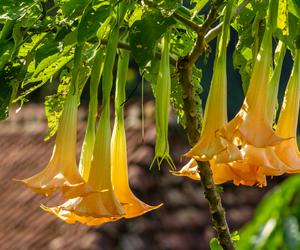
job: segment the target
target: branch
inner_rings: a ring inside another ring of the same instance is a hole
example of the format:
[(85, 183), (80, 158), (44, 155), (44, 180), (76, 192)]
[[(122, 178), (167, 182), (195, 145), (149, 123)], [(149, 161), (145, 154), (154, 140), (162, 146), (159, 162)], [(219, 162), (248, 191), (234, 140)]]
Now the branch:
[[(221, 31), (223, 22), (222, 22), (208, 32), (207, 33), (204, 38), (205, 42), (208, 43), (214, 39), (220, 31)], [(239, 16), (242, 11), (251, 0), (244, 0), (235, 10), (232, 16), (232, 20)]]
[[(206, 19), (197, 33), (198, 35), (196, 44), (191, 53), (185, 57), (180, 59), (177, 67), (179, 74), (179, 78), (183, 91), (183, 100), (184, 104), (183, 108), (186, 116), (186, 130), (190, 145), (193, 146), (197, 142), (200, 135), (200, 129), (199, 122), (195, 116), (198, 104), (196, 103), (193, 91), (192, 76), (192, 69), (199, 57), (204, 51), (206, 45), (204, 38), (211, 25), (217, 20), (217, 12), (220, 5), (224, 2), (221, 0), (215, 0), (213, 3)], [(225, 212), (222, 206), (220, 196), (214, 183), (211, 169), (208, 162), (198, 162), (198, 167), (200, 174), (205, 196), (208, 201), (210, 210), (212, 217), (213, 226), (217, 233), (218, 239), (224, 250), (233, 250), (235, 249), (231, 238), (229, 229), (226, 221)]]
[(219, 242), (223, 249), (230, 250), (234, 250), (235, 248), (233, 243), (231, 239), (230, 232), (227, 224), (225, 215), (225, 211), (222, 205), (220, 196), (217, 190), (212, 177), (212, 172), (208, 162), (202, 162), (198, 162), (198, 167), (200, 174), (204, 191), (205, 196), (209, 203), (210, 211), (212, 215), (212, 220), (213, 226), (216, 230)]
[(215, 0), (212, 5), (207, 17), (205, 21), (201, 26), (201, 28), (199, 32), (198, 33), (196, 44), (193, 50), (189, 56), (189, 63), (193, 65), (194, 65), (200, 56), (203, 52), (205, 48), (205, 42), (204, 37), (205, 35), (208, 31), (211, 25), (216, 21), (217, 17), (217, 12), (220, 6), (223, 2), (222, 0)]

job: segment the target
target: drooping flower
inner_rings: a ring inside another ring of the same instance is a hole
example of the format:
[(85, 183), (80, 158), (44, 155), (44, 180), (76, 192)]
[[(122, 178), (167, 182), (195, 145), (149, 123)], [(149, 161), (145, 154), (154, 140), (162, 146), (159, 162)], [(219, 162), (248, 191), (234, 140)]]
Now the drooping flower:
[(276, 152), (279, 157), (287, 166), (285, 170), (288, 173), (300, 173), (300, 154), (297, 143), (297, 129), (299, 109), (300, 95), (300, 50), (298, 49), (295, 53), (293, 69), (287, 86), (277, 125), (276, 131), (280, 136), (291, 139), (285, 141), (275, 148)]
[[(210, 160), (212, 161), (209, 161), (210, 166), (213, 173), (213, 179), (215, 184), (221, 184), (225, 182), (234, 180), (235, 178), (234, 174), (228, 164), (216, 164), (215, 160)], [(199, 173), (197, 161), (195, 159), (191, 159), (180, 171), (171, 171), (172, 174), (178, 176), (183, 176), (188, 177), (194, 180), (201, 180), (200, 174)]]
[[(250, 165), (243, 161), (236, 161), (228, 163), (216, 163), (215, 160), (210, 160), (209, 162), (211, 170), (212, 170), (214, 183), (218, 185), (226, 182), (231, 181), (236, 185), (242, 185), (251, 186), (255, 185), (262, 186), (266, 186), (266, 179), (265, 175), (262, 175), (258, 170), (258, 166), (254, 165)], [(194, 180), (201, 180), (196, 160), (191, 159), (187, 164), (178, 171), (171, 171), (172, 174), (176, 176), (184, 176)]]
[(199, 161), (208, 161), (214, 158), (218, 162), (230, 162), (241, 158), (238, 148), (224, 138), (217, 135), (217, 131), (227, 124), (227, 85), (226, 62), (226, 57), (227, 39), (229, 35), (229, 29), (230, 25), (229, 22), (231, 9), (228, 9), (226, 16), (227, 20), (223, 27), (222, 33), (218, 38), (218, 44), (213, 70), (213, 75), (204, 114), (203, 126), (199, 140), (191, 150), (184, 155), (190, 157), (191, 157)]
[(42, 206), (43, 209), (54, 214), (63, 220), (68, 223), (74, 223), (77, 221), (83, 224), (90, 225), (99, 225), (110, 221), (114, 221), (123, 217), (125, 213), (114, 192), (112, 183), (111, 172), (111, 156), (110, 147), (111, 139), (110, 116), (110, 95), (113, 79), (112, 75), (118, 40), (119, 29), (116, 25), (112, 31), (106, 48), (107, 53), (103, 73), (102, 87), (103, 95), (103, 107), (97, 130), (92, 160), (89, 167), (86, 163), (84, 166), (90, 169), (86, 171), (82, 171), (88, 173), (87, 183), (98, 192), (85, 197), (80, 197), (70, 200), (59, 206), (50, 208)]
[(60, 119), (53, 152), (50, 160), (46, 168), (37, 174), (29, 178), (22, 180), (17, 180), (33, 190), (35, 192), (43, 194), (47, 196), (52, 194), (55, 190), (61, 190), (64, 197), (67, 198), (72, 198), (89, 194), (93, 191), (85, 182), (80, 175), (76, 163), (76, 145), (77, 123), (77, 106), (78, 96), (75, 94), (69, 93), (66, 98), (62, 115)]
[[(267, 146), (262, 148), (256, 147), (252, 145), (247, 145), (243, 146), (241, 150), (244, 156), (244, 161), (248, 163), (249, 165), (256, 166), (257, 171), (265, 175), (271, 176), (275, 176), (283, 174), (285, 172), (286, 164), (282, 162), (275, 151), (275, 149), (285, 142), (283, 141), (273, 146)], [(270, 111), (266, 115), (266, 120), (270, 127), (272, 127), (274, 121), (275, 109), (280, 79), (281, 71), (286, 49), (282, 42), (279, 42), (276, 50), (276, 54), (278, 54), (278, 58), (276, 66), (274, 70), (271, 78), (267, 86), (267, 98), (268, 100), (265, 108)]]
[(118, 70), (116, 86), (115, 107), (115, 122), (112, 136), (111, 147), (112, 180), (114, 191), (119, 201), (123, 206), (125, 213), (124, 218), (130, 218), (135, 217), (157, 208), (162, 205), (155, 206), (151, 206), (143, 202), (136, 197), (131, 190), (129, 186), (128, 177), (127, 157), (126, 144), (126, 140), (124, 122), (124, 117), (123, 104), (125, 101), (125, 90), (129, 59), (129, 53), (126, 51), (121, 51), (123, 52), (119, 55)]
[(169, 59), (169, 54), (170, 34), (167, 32), (162, 39), (162, 56), (160, 62), (159, 70), (157, 78), (157, 82), (155, 90), (155, 107), (156, 129), (156, 133), (155, 156), (150, 167), (150, 169), (156, 160), (159, 168), (161, 164), (165, 159), (171, 168), (175, 170), (175, 166), (171, 157), (169, 153), (168, 132), (169, 110), (170, 104), (171, 82), (170, 70)]
[(235, 143), (236, 145), (241, 146), (246, 144), (261, 148), (275, 145), (281, 142), (283, 139), (276, 134), (269, 123), (268, 118), (270, 113), (274, 112), (271, 106), (268, 102), (270, 101), (268, 97), (268, 86), (272, 60), (272, 31), (268, 26), (265, 31), (260, 49), (255, 61), (248, 89), (243, 105), (237, 115), (225, 126), (219, 131), (220, 135), (230, 141)]

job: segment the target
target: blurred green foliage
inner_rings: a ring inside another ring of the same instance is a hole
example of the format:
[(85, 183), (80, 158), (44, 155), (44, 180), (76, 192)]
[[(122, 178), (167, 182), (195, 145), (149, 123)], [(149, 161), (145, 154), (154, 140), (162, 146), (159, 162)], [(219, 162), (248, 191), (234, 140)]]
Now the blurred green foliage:
[(300, 249), (300, 229), (299, 225), (300, 221), (300, 198), (299, 194), (300, 190), (300, 175), (296, 175), (291, 177), (290, 177), (280, 184), (275, 187), (273, 191), (269, 192), (256, 209), (255, 217), (240, 231), (240, 239), (237, 243), (237, 250), (296, 250)]

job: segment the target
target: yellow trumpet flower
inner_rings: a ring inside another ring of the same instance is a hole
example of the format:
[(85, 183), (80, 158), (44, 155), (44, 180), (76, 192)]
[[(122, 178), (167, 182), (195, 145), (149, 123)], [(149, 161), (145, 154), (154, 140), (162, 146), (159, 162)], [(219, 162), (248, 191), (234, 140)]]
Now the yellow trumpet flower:
[(76, 163), (76, 144), (77, 122), (77, 103), (78, 99), (77, 95), (72, 95), (71, 93), (66, 97), (63, 114), (60, 119), (52, 156), (48, 164), (44, 170), (37, 174), (29, 178), (22, 180), (17, 180), (33, 190), (35, 192), (43, 194), (47, 196), (52, 194), (55, 190), (62, 190), (62, 195), (66, 198), (72, 198), (89, 194), (93, 191), (85, 182), (80, 175)]
[(292, 138), (285, 141), (275, 148), (277, 154), (282, 161), (287, 165), (286, 170), (287, 173), (300, 173), (300, 153), (298, 147), (296, 138), (297, 134), (298, 115), (299, 111), (300, 93), (300, 50), (298, 49), (295, 54), (294, 63), (293, 69), (287, 86), (284, 99), (277, 124), (276, 131), (281, 137)]
[(274, 111), (270, 110), (271, 106), (268, 102), (270, 101), (268, 97), (268, 85), (271, 67), (272, 57), (272, 31), (267, 27), (263, 38), (259, 53), (257, 55), (253, 70), (246, 96), (241, 109), (235, 117), (225, 126), (219, 131), (220, 135), (228, 140), (228, 141), (233, 142), (238, 146), (247, 144), (262, 148), (275, 145), (281, 142), (283, 139), (274, 132), (268, 121), (269, 113)]
[(223, 29), (221, 34), (218, 38), (218, 43), (216, 56), (213, 71), (213, 75), (204, 114), (203, 126), (199, 140), (191, 150), (184, 155), (190, 157), (191, 157), (199, 161), (207, 161), (214, 159), (218, 162), (230, 162), (241, 158), (239, 150), (230, 142), (224, 138), (218, 136), (217, 131), (227, 124), (227, 85), (226, 62), (226, 58), (227, 38), (229, 35), (229, 27), (230, 13), (231, 9), (228, 9), (226, 15), (226, 25), (223, 25)]
[(151, 206), (143, 202), (136, 197), (131, 190), (129, 186), (128, 177), (128, 172), (126, 150), (126, 140), (124, 126), (123, 124), (116, 121), (113, 132), (112, 139), (111, 149), (112, 171), (112, 181), (114, 189), (116, 196), (123, 206), (125, 213), (124, 218), (130, 218), (138, 216), (155, 209), (159, 208), (162, 204), (155, 206)]
[(231, 0), (227, 5), (222, 32), (218, 38), (218, 42), (216, 56), (214, 64), (213, 73), (209, 92), (204, 114), (203, 126), (199, 140), (191, 150), (184, 155), (190, 157), (191, 157), (199, 161), (207, 161), (215, 159), (217, 163), (222, 162), (228, 162), (241, 159), (240, 153), (237, 147), (230, 142), (225, 138), (218, 136), (217, 131), (227, 124), (227, 86), (226, 63), (226, 52), (230, 26), (230, 20), (233, 2)]
[[(256, 147), (252, 145), (247, 145), (243, 146), (241, 150), (244, 156), (244, 160), (261, 174), (265, 175), (272, 176), (282, 175), (287, 167), (285, 163), (281, 161), (277, 154), (276, 155), (275, 149), (285, 142), (283, 141), (278, 144), (274, 146), (268, 146), (261, 148)], [(266, 109), (270, 111), (267, 114), (266, 120), (271, 128), (274, 120), (274, 115), (279, 85), (281, 72), (283, 61), (285, 54), (286, 49), (282, 42), (279, 42), (275, 53), (279, 54), (276, 66), (273, 72), (272, 77), (269, 82), (267, 86), (267, 97), (268, 99)]]
[(235, 160), (240, 159), (239, 149), (225, 139), (217, 135), (217, 131), (227, 124), (227, 90), (226, 67), (226, 57), (222, 60), (217, 57), (214, 67), (214, 72), (208, 97), (205, 109), (203, 127), (199, 141), (196, 144), (190, 151), (185, 154), (185, 156), (191, 157), (199, 161), (209, 161), (215, 157), (218, 162), (227, 162)]
[(136, 197), (131, 190), (129, 186), (128, 178), (128, 174), (126, 144), (126, 138), (124, 124), (124, 115), (123, 104), (125, 101), (125, 91), (127, 75), (128, 71), (129, 55), (128, 51), (123, 51), (119, 56), (118, 68), (118, 72), (116, 85), (115, 108), (115, 122), (112, 136), (111, 147), (112, 181), (115, 193), (118, 199), (121, 203), (125, 211), (124, 218), (130, 218), (138, 216), (143, 214), (149, 211), (159, 208), (162, 204), (157, 206), (151, 206), (143, 202)]

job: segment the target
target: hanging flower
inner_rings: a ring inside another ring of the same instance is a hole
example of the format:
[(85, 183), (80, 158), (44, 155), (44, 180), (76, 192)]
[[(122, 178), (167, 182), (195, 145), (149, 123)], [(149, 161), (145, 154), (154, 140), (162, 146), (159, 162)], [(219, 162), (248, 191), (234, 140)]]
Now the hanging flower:
[[(242, 147), (241, 151), (243, 155), (243, 162), (247, 162), (248, 165), (251, 166), (252, 170), (251, 172), (257, 175), (264, 175), (273, 176), (282, 175), (286, 166), (280, 159), (276, 153), (275, 148), (279, 146), (282, 142), (273, 146), (268, 146), (260, 148), (252, 145), (247, 144)], [(280, 79), (281, 71), (286, 49), (284, 45), (280, 41), (276, 49), (276, 54), (278, 54), (278, 58), (276, 66), (274, 70), (271, 78), (266, 87), (267, 91), (266, 96), (267, 94), (266, 110), (270, 110), (266, 114), (265, 121), (271, 128), (274, 120), (275, 108), (277, 97)]]
[(287, 173), (300, 173), (300, 154), (297, 143), (297, 131), (298, 119), (300, 96), (300, 50), (297, 50), (295, 56), (293, 69), (287, 86), (283, 103), (281, 109), (277, 125), (276, 131), (280, 136), (291, 139), (285, 141), (275, 148), (276, 152), (280, 159), (287, 165), (286, 170)]
[(230, 13), (231, 9), (229, 8), (226, 12), (226, 21), (224, 21), (223, 29), (221, 34), (218, 38), (218, 42), (216, 56), (214, 64), (212, 80), (207, 101), (205, 108), (203, 126), (199, 140), (191, 150), (184, 155), (190, 157), (191, 157), (199, 161), (207, 161), (214, 159), (218, 162), (228, 162), (241, 159), (240, 153), (237, 147), (235, 146), (225, 138), (220, 137), (216, 132), (227, 124), (227, 84), (226, 63), (226, 59), (227, 37), (229, 36), (230, 18)]
[(76, 144), (77, 122), (77, 95), (73, 95), (70, 93), (66, 98), (62, 115), (60, 119), (52, 156), (46, 168), (39, 173), (29, 178), (22, 180), (17, 180), (33, 190), (35, 192), (43, 194), (47, 196), (52, 194), (55, 190), (61, 190), (64, 197), (67, 198), (72, 198), (86, 195), (94, 191), (84, 182), (78, 171), (76, 161)]
[(116, 118), (112, 138), (111, 150), (112, 158), (112, 179), (114, 190), (116, 196), (123, 206), (125, 213), (124, 218), (130, 218), (138, 216), (155, 209), (159, 208), (163, 204), (156, 206), (151, 206), (143, 202), (136, 197), (131, 190), (129, 186), (128, 177), (128, 172), (126, 150), (126, 140), (124, 127), (124, 123)]
[(124, 124), (124, 115), (123, 104), (125, 101), (125, 92), (127, 75), (129, 59), (129, 53), (126, 51), (121, 51), (123, 52), (119, 55), (118, 70), (116, 86), (115, 107), (115, 122), (112, 136), (111, 147), (112, 180), (114, 191), (118, 199), (121, 203), (125, 211), (124, 218), (130, 218), (138, 216), (143, 214), (147, 212), (160, 207), (162, 205), (155, 206), (151, 206), (143, 202), (136, 197), (131, 190), (129, 186), (128, 178), (128, 174), (126, 144), (126, 140)]
[[(250, 165), (245, 161), (238, 161), (227, 163), (216, 163), (214, 159), (209, 162), (213, 175), (214, 183), (218, 185), (226, 182), (231, 181), (236, 185), (242, 185), (251, 186), (255, 185), (262, 186), (266, 186), (266, 180), (265, 175), (258, 172), (258, 167), (254, 165)], [(179, 171), (171, 171), (172, 174), (176, 176), (184, 176), (194, 180), (201, 180), (196, 160), (192, 159)]]
[(230, 122), (219, 131), (220, 136), (225, 137), (228, 141), (236, 143), (234, 145), (242, 146), (246, 144), (261, 148), (275, 145), (284, 140), (273, 131), (272, 127), (268, 121), (269, 114), (274, 112), (269, 104), (268, 91), (269, 75), (270, 75), (272, 55), (272, 31), (267, 27), (263, 38), (259, 53), (257, 55), (253, 70), (246, 96), (240, 112)]

